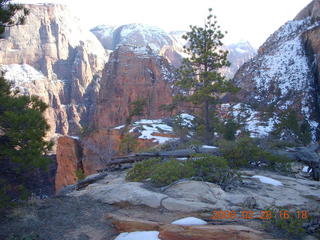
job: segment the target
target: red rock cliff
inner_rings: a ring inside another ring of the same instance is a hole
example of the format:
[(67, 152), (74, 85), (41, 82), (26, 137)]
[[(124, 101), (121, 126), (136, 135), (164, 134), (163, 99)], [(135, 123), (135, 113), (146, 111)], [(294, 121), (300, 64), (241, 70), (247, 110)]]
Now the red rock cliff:
[(163, 104), (168, 104), (172, 102), (172, 70), (167, 61), (163, 58), (153, 54), (151, 50), (145, 47), (137, 48), (129, 46), (121, 46), (115, 50), (111, 56), (109, 61), (104, 70), (101, 82), (101, 87), (95, 114), (94, 119), (95, 126), (97, 129), (110, 127), (125, 123), (126, 119), (129, 115), (131, 104), (139, 98), (146, 101), (143, 118), (153, 119), (162, 117), (167, 114), (158, 109)]
[(69, 137), (63, 136), (58, 139), (57, 151), (56, 155), (57, 163), (57, 167), (58, 165), (55, 181), (55, 188), (57, 192), (65, 186), (76, 183), (77, 179), (76, 172), (78, 171), (82, 171), (83, 169), (82, 165), (81, 158), (82, 151), (78, 140)]

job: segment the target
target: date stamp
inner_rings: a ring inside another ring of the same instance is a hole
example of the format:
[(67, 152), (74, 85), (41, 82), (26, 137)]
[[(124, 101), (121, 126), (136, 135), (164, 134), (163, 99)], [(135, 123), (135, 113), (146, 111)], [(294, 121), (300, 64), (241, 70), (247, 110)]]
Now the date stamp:
[(293, 218), (298, 219), (308, 219), (308, 211), (304, 210), (300, 210), (293, 212), (291, 212), (287, 210), (282, 210), (278, 212), (274, 212), (270, 210), (260, 211), (256, 211), (244, 210), (239, 212), (226, 210), (215, 210), (213, 211), (212, 212), (211, 219), (214, 220), (224, 220), (245, 219), (254, 219), (269, 220), (277, 217), (281, 219), (289, 219)]

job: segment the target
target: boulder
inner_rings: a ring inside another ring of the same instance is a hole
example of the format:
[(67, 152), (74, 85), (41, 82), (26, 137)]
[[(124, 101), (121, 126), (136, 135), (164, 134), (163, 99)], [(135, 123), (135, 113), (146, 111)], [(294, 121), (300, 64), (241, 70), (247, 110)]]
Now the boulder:
[(173, 198), (180, 199), (184, 199), (192, 201), (196, 201), (208, 203), (212, 204), (216, 204), (219, 200), (223, 199), (225, 193), (221, 188), (221, 187), (215, 184), (207, 182), (193, 181), (183, 181), (172, 185), (167, 188), (164, 192), (164, 193)]

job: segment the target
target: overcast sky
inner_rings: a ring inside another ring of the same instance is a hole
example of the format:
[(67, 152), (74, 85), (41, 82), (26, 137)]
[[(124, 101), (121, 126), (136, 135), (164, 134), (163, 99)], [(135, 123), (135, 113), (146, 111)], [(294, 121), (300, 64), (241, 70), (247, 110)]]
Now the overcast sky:
[(202, 25), (207, 14), (209, 7), (213, 8), (213, 12), (218, 18), (218, 22), (222, 29), (228, 31), (225, 40), (227, 44), (241, 40), (248, 40), (254, 47), (259, 47), (265, 40), (271, 34), (287, 21), (295, 17), (296, 14), (312, 0), (195, 0), (112, 0), (114, 1), (103, 0), (22, 0), (26, 3), (35, 3), (46, 2), (61, 3), (69, 5), (75, 14), (81, 19), (82, 23), (85, 27), (93, 27), (100, 24), (117, 25), (132, 23), (142, 23), (157, 26), (167, 31), (178, 30), (188, 30), (189, 25)]

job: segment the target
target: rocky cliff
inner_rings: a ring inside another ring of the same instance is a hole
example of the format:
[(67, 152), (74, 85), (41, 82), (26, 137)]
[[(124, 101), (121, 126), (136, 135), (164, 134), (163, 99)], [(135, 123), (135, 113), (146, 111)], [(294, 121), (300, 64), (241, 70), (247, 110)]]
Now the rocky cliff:
[[(167, 33), (160, 28), (141, 24), (129, 24), (116, 27), (105, 25), (101, 25), (96, 27), (91, 30), (96, 36), (107, 50), (113, 50), (120, 45), (132, 45), (140, 47), (144, 47), (148, 46), (157, 54), (167, 59), (173, 66), (177, 67), (181, 66), (182, 58), (187, 56), (185, 55), (183, 47), (188, 43), (182, 37), (185, 33), (185, 31), (174, 31)], [(244, 62), (250, 59), (256, 54), (256, 50), (247, 42), (244, 41), (232, 44), (224, 47), (230, 52), (229, 56), (229, 60), (231, 63), (231, 67), (223, 70), (223, 72), (227, 77), (232, 78), (234, 74)]]
[(96, 109), (95, 120), (97, 128), (104, 128), (118, 125), (124, 123), (129, 114), (133, 102), (142, 98), (145, 102), (143, 117), (151, 119), (164, 116), (163, 112), (159, 111), (159, 107), (163, 104), (169, 104), (172, 100), (172, 93), (173, 69), (164, 58), (160, 57), (154, 53), (152, 49), (147, 47), (138, 47), (126, 45), (120, 45), (111, 55), (110, 59), (104, 70), (102, 78), (100, 83), (101, 87)]
[(31, 11), (24, 25), (8, 28), (4, 34), (4, 38), (0, 40), (0, 63), (8, 79), (25, 94), (39, 95), (50, 107), (47, 114), (51, 127), (51, 134), (55, 132), (66, 134), (78, 134), (80, 126), (87, 121), (93, 110), (94, 103), (99, 87), (99, 81), (102, 70), (108, 58), (104, 49), (100, 43), (91, 32), (82, 29), (79, 22), (66, 7), (62, 5), (46, 4), (37, 4), (35, 5), (25, 5)]
[(319, 110), (319, 55), (320, 51), (319, 46), (320, 42), (319, 40), (320, 24), (318, 20), (319, 1), (313, 1), (310, 5), (303, 10), (294, 20), (289, 21), (285, 24), (268, 38), (258, 51), (258, 55), (241, 67), (234, 77), (234, 82), (242, 89), (239, 95), (241, 101), (250, 105), (256, 110), (263, 112), (271, 111), (272, 118), (268, 120), (276, 119), (278, 115), (288, 109), (293, 109), (302, 117), (308, 121), (312, 129), (314, 140), (318, 137), (318, 123), (320, 119)]
[[(154, 119), (164, 117), (170, 114), (159, 109), (162, 104), (171, 104), (174, 89), (172, 85), (173, 77), (173, 70), (171, 65), (163, 57), (159, 56), (149, 47), (137, 47), (129, 45), (119, 45), (111, 55), (109, 61), (104, 70), (102, 78), (100, 83), (101, 87), (94, 116), (93, 124), (90, 128), (92, 132), (83, 140), (84, 148), (84, 167), (88, 161), (96, 167), (85, 167), (91, 173), (93, 169), (97, 169), (102, 167), (104, 162), (110, 158), (110, 154), (113, 150), (117, 150), (119, 141), (117, 140), (120, 136), (116, 134), (112, 134), (108, 129), (121, 124), (125, 124), (128, 117), (133, 108), (132, 103), (139, 99), (144, 101), (143, 115), (138, 118)], [(110, 146), (115, 144), (117, 146)]]

